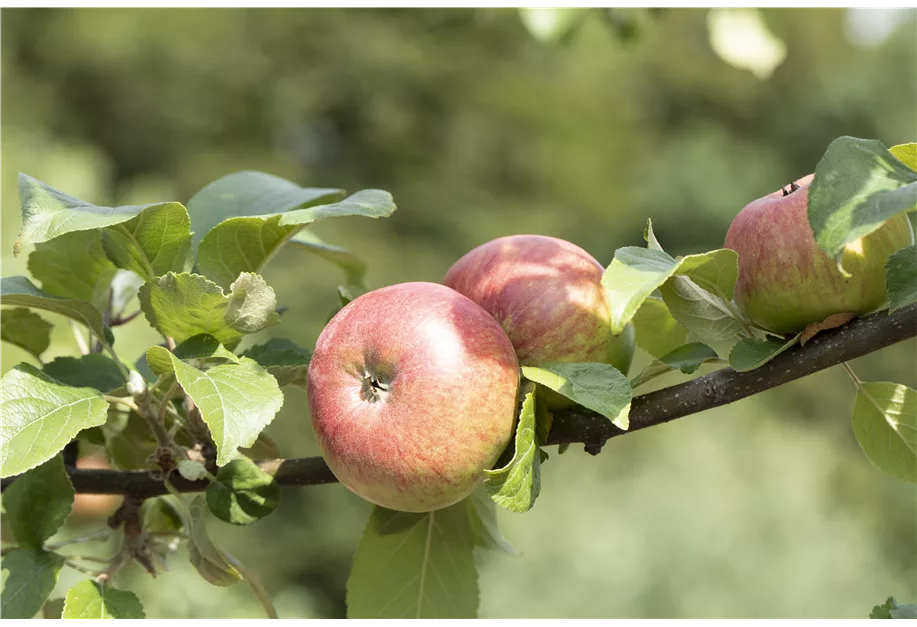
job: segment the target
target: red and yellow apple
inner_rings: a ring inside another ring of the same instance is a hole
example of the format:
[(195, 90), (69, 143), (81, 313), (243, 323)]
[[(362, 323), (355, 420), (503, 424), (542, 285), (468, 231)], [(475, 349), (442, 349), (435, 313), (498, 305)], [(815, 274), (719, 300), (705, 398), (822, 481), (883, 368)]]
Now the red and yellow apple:
[(468, 496), (483, 479), (485, 469), (491, 469), (513, 436), (520, 379), (519, 365), (509, 339), (489, 314), (465, 296), (437, 283), (412, 282), (394, 285), (365, 293), (341, 309), (324, 328), (315, 346), (307, 377), (307, 393), (316, 440), (330, 469), (342, 484), (368, 501), (390, 509), (411, 512), (426, 512), (446, 507)]
[(501, 325), (511, 340), (521, 364), (535, 366), (551, 362), (593, 362), (610, 364), (626, 375), (634, 355), (634, 333), (631, 324), (619, 335), (612, 334), (607, 296), (601, 282), (604, 269), (588, 252), (566, 240), (540, 235), (515, 235), (498, 238), (478, 246), (459, 259), (445, 274), (444, 284), (465, 295), (489, 312)]
[(876, 231), (846, 246), (842, 253), (841, 264), (851, 277), (846, 279), (836, 265), (817, 245), (808, 218), (808, 189), (815, 175), (809, 174), (788, 187), (751, 202), (740, 211), (728, 230), (724, 246), (738, 253), (739, 272), (734, 299), (741, 313), (759, 327), (779, 334), (792, 334), (802, 331), (807, 325), (823, 321), (833, 314), (844, 313), (863, 315), (879, 309), (886, 303), (885, 266), (890, 255), (913, 241), (911, 226), (906, 216), (900, 215), (888, 221)]
[[(113, 514), (122, 503), (123, 498), (117, 495), (91, 494), (80, 493), (75, 495), (71, 516), (82, 521), (94, 521), (106, 518)], [(111, 470), (111, 466), (103, 455), (95, 453), (77, 458), (76, 467), (80, 469), (98, 469)]]

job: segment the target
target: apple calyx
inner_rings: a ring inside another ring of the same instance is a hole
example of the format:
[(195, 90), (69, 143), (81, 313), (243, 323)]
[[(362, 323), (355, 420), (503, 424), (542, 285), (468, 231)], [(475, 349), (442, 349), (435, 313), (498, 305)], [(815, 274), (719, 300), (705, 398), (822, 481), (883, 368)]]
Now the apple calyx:
[(387, 395), (389, 388), (389, 382), (384, 380), (377, 372), (367, 370), (363, 372), (362, 383), (361, 398), (368, 402), (376, 402), (384, 400)]

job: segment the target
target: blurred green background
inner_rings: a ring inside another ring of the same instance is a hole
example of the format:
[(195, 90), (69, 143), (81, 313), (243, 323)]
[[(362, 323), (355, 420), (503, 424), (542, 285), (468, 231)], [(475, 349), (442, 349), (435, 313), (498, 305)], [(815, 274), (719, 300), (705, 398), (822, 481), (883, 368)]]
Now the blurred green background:
[[(757, 43), (763, 33), (731, 21), (724, 32), (707, 10), (586, 12), (573, 31), (553, 37), (557, 16), (502, 10), (5, 9), (2, 13), (2, 274), (25, 274), (27, 256), (11, 257), (20, 218), (15, 179), (19, 170), (96, 204), (185, 201), (210, 180), (240, 169), (260, 169), (306, 185), (388, 189), (400, 208), (389, 220), (348, 219), (317, 224), (316, 233), (361, 254), (369, 263), (370, 288), (410, 280), (438, 281), (460, 254), (489, 239), (512, 233), (545, 233), (575, 241), (606, 265), (619, 246), (640, 245), (647, 217), (672, 255), (719, 248), (731, 219), (746, 203), (810, 172), (831, 140), (841, 135), (876, 138), (891, 146), (917, 137), (917, 22), (914, 11), (768, 10), (759, 14), (777, 44)], [(837, 367), (740, 403), (610, 441), (600, 456), (591, 458), (578, 447), (545, 463), (542, 496), (526, 516), (501, 512), (501, 526), (522, 557), (480, 555), (481, 617), (862, 617), (891, 594), (901, 602), (917, 602), (917, 490), (877, 471), (860, 451), (849, 426), (855, 390)], [(261, 577), (283, 617), (343, 617), (346, 575), (369, 508), (339, 485), (285, 490), (278, 512), (246, 529), (212, 521), (212, 536)], [(244, 584), (224, 590), (197, 578), (182, 551), (155, 581), (132, 565), (116, 584), (137, 590), (149, 617), (259, 617), (261, 608)], [(324, 262), (283, 251), (265, 273), (289, 312), (273, 331), (310, 347), (333, 308), (342, 273)], [(285, 406), (268, 430), (287, 456), (316, 455), (303, 391), (287, 388)], [(917, 384), (916, 343), (908, 341), (854, 362), (860, 378)], [(132, 360), (158, 337), (141, 322), (118, 333), (118, 345)], [(50, 356), (75, 350), (66, 325), (60, 325)], [(3, 345), (2, 370), (28, 358), (24, 352)], [(58, 592), (82, 577), (65, 569)]]

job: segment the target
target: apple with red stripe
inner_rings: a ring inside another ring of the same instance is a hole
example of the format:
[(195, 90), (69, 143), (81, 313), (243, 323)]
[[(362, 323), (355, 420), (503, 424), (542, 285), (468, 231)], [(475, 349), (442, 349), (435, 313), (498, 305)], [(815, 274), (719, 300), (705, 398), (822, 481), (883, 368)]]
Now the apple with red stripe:
[(841, 263), (851, 277), (846, 279), (836, 265), (816, 244), (808, 217), (808, 190), (815, 175), (811, 174), (780, 190), (747, 204), (734, 219), (727, 233), (724, 246), (738, 253), (739, 274), (734, 297), (739, 311), (758, 327), (780, 334), (794, 334), (835, 314), (848, 313), (859, 316), (881, 309), (887, 302), (885, 283), (885, 266), (890, 255), (913, 242), (912, 229), (906, 215), (896, 216), (872, 233), (847, 245), (842, 252)]
[(610, 364), (626, 375), (634, 356), (634, 333), (631, 324), (619, 335), (612, 333), (607, 295), (601, 283), (604, 268), (588, 252), (568, 241), (543, 235), (514, 235), (494, 239), (475, 248), (459, 259), (446, 273), (443, 283), (479, 304), (499, 322), (511, 340), (521, 365), (537, 366), (552, 362), (589, 362)]
[(437, 283), (412, 282), (394, 285), (369, 292), (350, 302), (333, 317), (318, 338), (308, 371), (307, 388), (313, 428), (324, 458), (339, 481), (362, 498), (389, 509), (411, 512), (434, 511), (465, 499), (483, 479), (485, 469), (491, 469), (513, 436), (521, 372), (509, 338), (488, 313), (465, 296)]

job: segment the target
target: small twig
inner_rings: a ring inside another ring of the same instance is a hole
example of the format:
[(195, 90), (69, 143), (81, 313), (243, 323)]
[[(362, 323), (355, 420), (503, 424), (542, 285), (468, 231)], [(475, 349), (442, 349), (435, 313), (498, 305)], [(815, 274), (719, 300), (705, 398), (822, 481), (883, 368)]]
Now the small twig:
[(75, 544), (99, 540), (104, 540), (109, 538), (111, 534), (111, 530), (108, 528), (101, 528), (89, 534), (79, 536), (51, 545), (45, 545), (45, 550), (52, 551), (56, 551), (64, 547)]
[(85, 338), (80, 331), (78, 324), (74, 321), (70, 319), (70, 326), (75, 340), (81, 355), (89, 354), (90, 349)]

